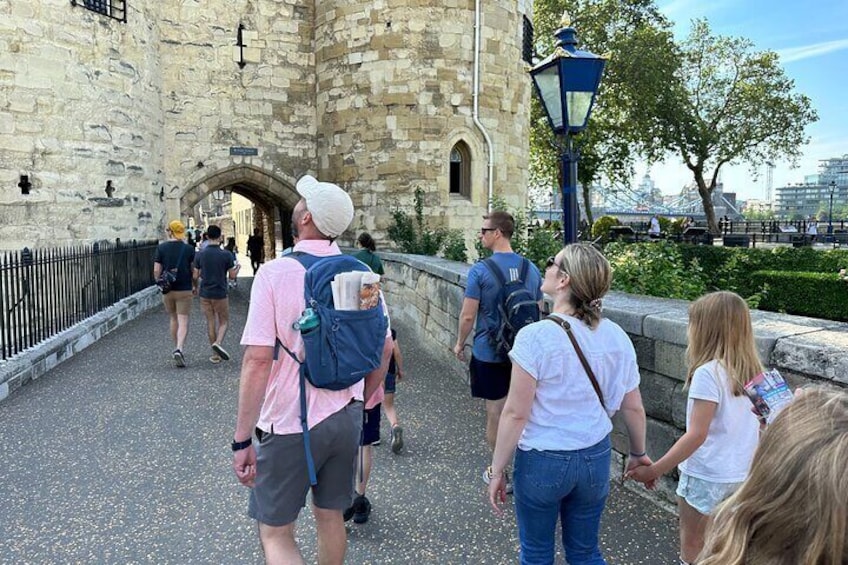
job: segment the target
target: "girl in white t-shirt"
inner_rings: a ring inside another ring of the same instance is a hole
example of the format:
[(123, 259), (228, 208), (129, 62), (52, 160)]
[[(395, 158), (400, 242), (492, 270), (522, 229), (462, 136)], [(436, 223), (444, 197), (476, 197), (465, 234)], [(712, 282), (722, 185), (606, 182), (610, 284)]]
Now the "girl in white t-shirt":
[(746, 478), (758, 441), (759, 425), (742, 385), (764, 370), (756, 350), (749, 310), (744, 300), (735, 293), (722, 291), (705, 295), (690, 305), (689, 315), (687, 360), (689, 369), (686, 381), (688, 392), (686, 432), (664, 456), (651, 465), (632, 469), (627, 476), (648, 484), (679, 465), (680, 475), (677, 491), (680, 521), (680, 560), (683, 565), (693, 563), (703, 546), (704, 534), (713, 511), (720, 502), (734, 492)]

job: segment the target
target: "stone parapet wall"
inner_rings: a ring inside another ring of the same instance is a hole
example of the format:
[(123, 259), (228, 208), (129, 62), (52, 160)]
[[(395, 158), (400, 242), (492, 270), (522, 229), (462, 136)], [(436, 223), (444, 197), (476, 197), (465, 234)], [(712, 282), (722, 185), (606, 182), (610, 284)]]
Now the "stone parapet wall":
[[(688, 302), (612, 292), (604, 299), (604, 316), (620, 325), (629, 335), (636, 349), (641, 377), (641, 391), (648, 418), (648, 453), (654, 458), (663, 455), (685, 430), (686, 394), (683, 388), (686, 371), (685, 351), (687, 342)], [(391, 314), (419, 329), (419, 337), (427, 340), (435, 354), (451, 359), (469, 265), (436, 258), (387, 253), (381, 253), (386, 274), (384, 287)], [(779, 369), (793, 387), (813, 383), (845, 388), (848, 384), (848, 324), (754, 310), (752, 314), (756, 341), (761, 358), (766, 366)], [(628, 445), (622, 422), (617, 416), (614, 420), (613, 444), (619, 453), (627, 451)], [(672, 500), (677, 476), (663, 478), (657, 493), (660, 498)], [(465, 368), (454, 360), (457, 378), (467, 378)], [(623, 468), (623, 458), (619, 454), (614, 461), (617, 472)]]

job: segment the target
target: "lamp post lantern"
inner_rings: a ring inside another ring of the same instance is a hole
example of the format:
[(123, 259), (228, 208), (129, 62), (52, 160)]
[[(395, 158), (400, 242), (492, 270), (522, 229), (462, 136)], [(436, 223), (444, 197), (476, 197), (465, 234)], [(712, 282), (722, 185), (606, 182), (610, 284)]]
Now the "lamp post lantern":
[(829, 203), (828, 226), (828, 235), (832, 235), (833, 231), (833, 199), (836, 187), (836, 181), (832, 179), (829, 185)]
[(585, 129), (592, 109), (605, 65), (606, 59), (586, 51), (578, 50), (576, 32), (567, 13), (563, 13), (561, 28), (554, 33), (557, 41), (554, 51), (530, 70), (534, 85), (554, 134), (564, 136), (561, 156), (563, 181), (562, 192), (563, 218), (563, 236), (565, 244), (577, 242), (578, 207), (577, 200), (577, 164), (579, 160), (579, 151), (574, 148), (572, 136)]

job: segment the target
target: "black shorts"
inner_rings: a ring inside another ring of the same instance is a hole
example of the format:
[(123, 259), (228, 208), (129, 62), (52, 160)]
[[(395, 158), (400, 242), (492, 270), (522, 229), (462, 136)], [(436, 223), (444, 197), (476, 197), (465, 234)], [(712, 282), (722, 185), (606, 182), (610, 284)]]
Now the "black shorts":
[(509, 390), (512, 365), (510, 361), (502, 362), (486, 362), (475, 359), (472, 355), (470, 362), (470, 384), (472, 397), (490, 400), (499, 400), (505, 397)]
[(381, 404), (377, 404), (376, 406), (370, 409), (365, 409), (363, 412), (362, 437), (359, 445), (365, 446), (370, 445), (378, 441), (380, 437)]

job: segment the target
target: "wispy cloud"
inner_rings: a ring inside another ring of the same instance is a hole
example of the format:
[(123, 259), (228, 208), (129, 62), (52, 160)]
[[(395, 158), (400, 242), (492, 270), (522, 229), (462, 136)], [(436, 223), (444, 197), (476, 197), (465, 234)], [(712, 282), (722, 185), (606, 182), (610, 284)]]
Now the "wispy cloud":
[(776, 50), (782, 63), (787, 63), (820, 56), (841, 50), (848, 49), (848, 39), (841, 39), (832, 41), (817, 43), (798, 47)]

